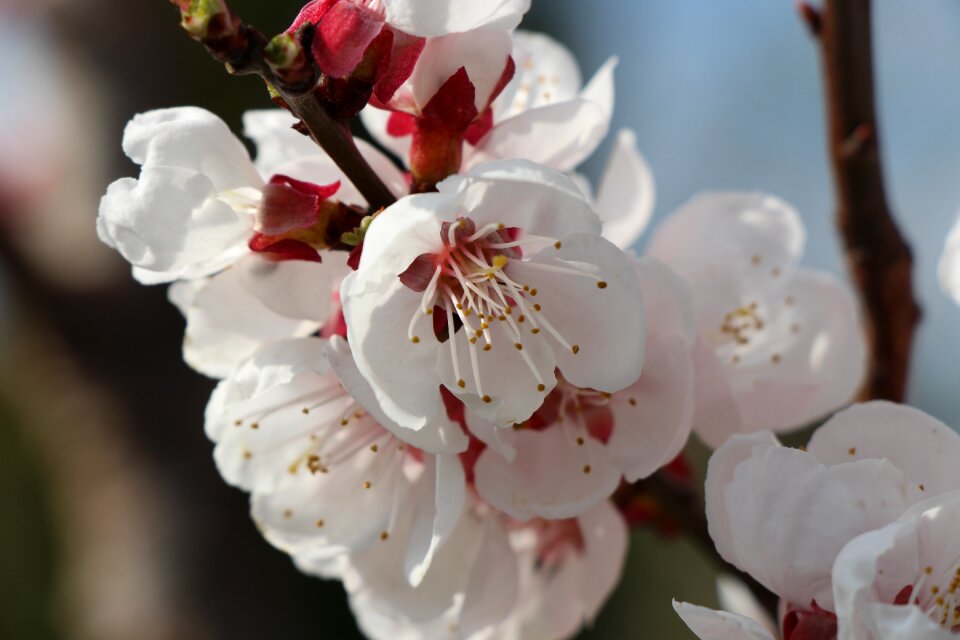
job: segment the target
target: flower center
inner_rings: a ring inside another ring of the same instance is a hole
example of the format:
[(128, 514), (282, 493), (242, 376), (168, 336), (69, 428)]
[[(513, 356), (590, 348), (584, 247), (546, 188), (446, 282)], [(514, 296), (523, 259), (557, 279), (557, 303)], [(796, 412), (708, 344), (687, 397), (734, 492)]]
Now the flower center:
[(399, 278), (406, 286), (423, 294), (421, 302), (408, 325), (408, 337), (415, 345), (422, 339), (414, 332), (417, 321), (425, 315), (432, 315), (435, 309), (442, 314), (434, 326), (445, 327), (454, 374), (461, 389), (466, 387), (456, 341), (466, 339), (470, 361), (469, 366), (479, 395), (485, 403), (493, 401), (484, 391), (477, 356), (478, 350), (490, 351), (496, 346), (491, 328), (501, 322), (510, 342), (506, 347), (518, 350), (526, 364), (539, 392), (546, 392), (544, 376), (524, 347), (526, 329), (532, 339), (543, 339), (544, 333), (552, 336), (561, 347), (577, 355), (581, 346), (569, 342), (546, 317), (542, 304), (537, 301), (538, 289), (511, 276), (511, 266), (522, 261), (526, 268), (594, 279), (600, 289), (608, 286), (599, 276), (576, 269), (523, 261), (521, 246), (539, 239), (513, 239), (519, 231), (494, 222), (478, 229), (468, 217), (441, 225), (443, 248), (440, 252), (420, 255)]

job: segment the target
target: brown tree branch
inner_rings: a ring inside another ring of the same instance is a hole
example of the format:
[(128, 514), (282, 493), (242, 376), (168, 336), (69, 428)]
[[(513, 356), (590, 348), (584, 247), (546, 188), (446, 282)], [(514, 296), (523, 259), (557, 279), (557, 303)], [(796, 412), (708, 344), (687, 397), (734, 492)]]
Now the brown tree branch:
[[(365, 160), (355, 144), (346, 120), (333, 114), (319, 97), (316, 90), (320, 75), (312, 62), (302, 61), (289, 69), (290, 73), (272, 66), (267, 59), (268, 40), (255, 28), (243, 22), (227, 8), (225, 13), (218, 15), (202, 37), (192, 36), (206, 47), (213, 57), (226, 65), (232, 75), (259, 75), (274, 90), (293, 114), (300, 119), (307, 133), (329, 156), (366, 199), (372, 210), (386, 207), (396, 201), (395, 196)], [(305, 52), (309, 52), (312, 30), (308, 28), (299, 33), (297, 37)]]
[(836, 222), (843, 239), (849, 268), (860, 295), (866, 317), (870, 365), (862, 397), (902, 401), (905, 395), (914, 333), (921, 314), (912, 286), (912, 253), (893, 218), (886, 196), (879, 149), (873, 71), (870, 0), (825, 0), (824, 10), (818, 11), (805, 4), (800, 4), (801, 12), (821, 46), (829, 129), (829, 147), (837, 200)]

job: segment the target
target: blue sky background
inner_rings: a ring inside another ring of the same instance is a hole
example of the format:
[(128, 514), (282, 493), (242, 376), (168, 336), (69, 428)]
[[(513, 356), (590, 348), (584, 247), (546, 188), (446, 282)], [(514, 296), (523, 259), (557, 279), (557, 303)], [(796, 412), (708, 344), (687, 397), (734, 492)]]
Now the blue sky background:
[[(832, 187), (826, 158), (823, 104), (817, 50), (789, 0), (611, 0), (587, 3), (579, 0), (536, 0), (524, 27), (551, 32), (575, 52), (587, 77), (611, 54), (621, 58), (617, 73), (618, 100), (614, 126), (633, 128), (657, 178), (656, 223), (697, 191), (708, 189), (763, 190), (777, 195), (797, 206), (808, 228), (806, 264), (842, 273), (843, 264), (832, 222)], [(918, 257), (915, 279), (925, 311), (912, 373), (909, 401), (956, 427), (960, 424), (960, 404), (956, 376), (960, 354), (960, 309), (941, 293), (935, 270), (944, 238), (960, 208), (960, 5), (954, 0), (876, 0), (875, 35), (882, 145), (891, 204)], [(594, 177), (604, 163), (606, 146), (587, 165)]]

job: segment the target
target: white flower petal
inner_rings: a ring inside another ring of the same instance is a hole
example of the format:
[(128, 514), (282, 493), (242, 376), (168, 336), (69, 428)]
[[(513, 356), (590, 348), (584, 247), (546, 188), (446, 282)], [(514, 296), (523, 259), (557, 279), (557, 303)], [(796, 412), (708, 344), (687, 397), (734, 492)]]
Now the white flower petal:
[(853, 406), (835, 415), (815, 432), (808, 445), (808, 451), (823, 464), (832, 465), (863, 459), (886, 459), (899, 469), (913, 487), (909, 497), (915, 500), (960, 489), (960, 436), (938, 420), (914, 408), (883, 401), (876, 401)]
[(502, 79), (512, 48), (509, 32), (489, 27), (482, 27), (467, 32), (431, 38), (426, 43), (408, 80), (416, 106), (420, 109), (424, 108), (449, 78), (464, 68), (475, 91), (475, 105), (479, 114), (486, 109), (495, 88)]
[(208, 111), (195, 107), (178, 107), (151, 111), (136, 115), (128, 124), (124, 132), (123, 147), (126, 154), (135, 162), (145, 167), (167, 167), (188, 169), (206, 176), (218, 192), (247, 187), (260, 188), (262, 182), (254, 167), (244, 146), (221, 119)]
[[(463, 327), (453, 337), (457, 353), (459, 377), (453, 366), (454, 361), (448, 343), (441, 344), (436, 352), (436, 367), (444, 385), (481, 418), (500, 427), (507, 427), (527, 420), (540, 405), (556, 384), (554, 352), (542, 336), (531, 335), (522, 329), (526, 324), (515, 325), (525, 332), (518, 338), (506, 321), (491, 321), (487, 333), (491, 336), (490, 350), (484, 351), (482, 347), (485, 343), (483, 335), (472, 334)], [(476, 357), (479, 385), (472, 369), (472, 357)], [(476, 344), (470, 345), (470, 338), (476, 339)], [(539, 378), (535, 376), (532, 369), (536, 370)], [(490, 401), (482, 400), (485, 395)]]
[[(708, 473), (707, 511), (711, 534), (724, 558), (747, 572), (768, 588), (790, 602), (806, 605), (812, 601), (829, 610), (833, 607), (830, 574), (836, 554), (853, 537), (890, 522), (903, 512), (907, 504), (907, 487), (902, 473), (887, 461), (871, 460), (825, 467), (808, 453), (780, 447), (759, 445), (752, 448), (750, 455), (732, 470), (732, 480), (722, 484), (722, 476), (730, 473), (729, 458), (722, 456), (719, 465), (711, 464)], [(743, 455), (744, 437), (739, 435), (718, 451), (731, 447), (735, 458)]]
[(944, 250), (939, 262), (938, 269), (939, 279), (942, 289), (958, 303), (960, 303), (960, 220), (953, 225), (946, 237)]
[(289, 112), (283, 109), (275, 108), (248, 111), (243, 114), (244, 135), (254, 141), (257, 149), (255, 165), (264, 180), (279, 172), (278, 167), (295, 159), (322, 154), (320, 147), (308, 136), (304, 135), (293, 129), (298, 120)]
[(388, 131), (388, 124), (394, 112), (368, 105), (361, 111), (360, 116), (362, 123), (367, 131), (375, 141), (398, 158), (405, 167), (408, 165), (412, 140), (412, 134), (401, 136), (391, 135)]
[(101, 240), (118, 251), (137, 268), (150, 273), (144, 283), (168, 282), (178, 278), (202, 277), (216, 272), (247, 251), (245, 244), (252, 230), (252, 217), (237, 212), (225, 203), (215, 199), (216, 190), (209, 178), (193, 170), (174, 167), (144, 167), (138, 180), (123, 178), (110, 185), (100, 204), (97, 228)]
[[(436, 367), (437, 352), (441, 347), (433, 332), (432, 317), (420, 313), (421, 295), (407, 288), (397, 277), (383, 288), (370, 291), (357, 291), (354, 282), (362, 283), (357, 272), (345, 278), (342, 288), (343, 310), (348, 329), (348, 337), (357, 367), (369, 383), (384, 414), (393, 422), (402, 427), (417, 430), (422, 429), (442, 410), (439, 390), (440, 380)], [(408, 334), (410, 320), (416, 313), (420, 316), (412, 329), (419, 342), (414, 343)]]
[(582, 81), (579, 65), (570, 50), (546, 34), (518, 30), (513, 33), (513, 55), (516, 65), (516, 74), (492, 105), (495, 122), (499, 123), (528, 110), (576, 98), (581, 89)]
[(479, 165), (464, 176), (451, 176), (438, 185), (439, 192), (461, 197), (463, 211), (480, 227), (492, 223), (502, 223), (509, 227), (518, 227), (528, 234), (550, 238), (559, 238), (575, 232), (599, 234), (601, 229), (599, 218), (587, 202), (575, 182), (560, 172), (523, 160), (502, 160)]
[(506, 30), (516, 27), (525, 13), (529, 10), (531, 0), (384, 0), (387, 22), (396, 29), (416, 36), (440, 36), (445, 34), (462, 32), (488, 25)]
[(584, 548), (582, 561), (585, 566), (584, 580), (581, 588), (581, 599), (584, 608), (583, 619), (588, 624), (594, 620), (620, 580), (627, 553), (629, 538), (627, 527), (618, 510), (608, 501), (598, 505), (578, 518), (580, 528), (584, 543)]
[(630, 130), (621, 130), (617, 134), (612, 151), (598, 189), (595, 206), (603, 222), (603, 236), (621, 248), (628, 248), (638, 240), (648, 225), (653, 212), (655, 200), (655, 183), (651, 169), (637, 148), (635, 133)]
[(702, 338), (698, 337), (693, 346), (693, 354), (695, 370), (694, 399), (695, 403), (693, 429), (706, 445), (715, 449), (722, 445), (732, 434), (744, 432), (743, 422), (738, 405), (726, 373), (714, 351)]
[[(641, 288), (633, 265), (623, 252), (602, 238), (585, 234), (572, 234), (563, 238), (560, 248), (548, 248), (526, 261), (513, 261), (505, 269), (513, 280), (538, 291), (529, 300), (542, 306), (536, 318), (545, 318), (565, 341), (565, 345), (554, 339), (550, 331), (542, 331), (551, 336), (557, 355), (557, 366), (567, 380), (577, 386), (612, 392), (621, 390), (637, 380), (643, 367), (645, 332), (645, 322)], [(576, 269), (586, 275), (571, 275), (555, 269)]]
[(700, 606), (674, 600), (673, 605), (676, 612), (693, 632), (702, 640), (775, 640), (769, 631), (759, 623), (751, 618), (724, 611), (708, 609)]
[(666, 265), (658, 260), (648, 257), (641, 257), (633, 260), (643, 293), (645, 315), (647, 319), (647, 333), (650, 338), (672, 335), (680, 337), (691, 349), (696, 338), (696, 320), (690, 286)]

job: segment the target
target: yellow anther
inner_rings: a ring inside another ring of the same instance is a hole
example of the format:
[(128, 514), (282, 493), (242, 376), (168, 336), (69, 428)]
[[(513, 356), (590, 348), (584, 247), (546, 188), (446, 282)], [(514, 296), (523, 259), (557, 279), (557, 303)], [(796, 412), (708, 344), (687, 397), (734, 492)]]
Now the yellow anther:
[(579, 345), (575, 345), (577, 344), (573, 345), (571, 349), (573, 354), (578, 354), (580, 350), (580, 349)]
[(502, 269), (508, 264), (508, 260), (506, 256), (502, 255), (495, 255), (492, 261), (493, 267), (496, 269)]
[(481, 398), (484, 403), (490, 403), (492, 402), (492, 398), (488, 395), (483, 395), (482, 398)]
[(465, 388), (465, 381), (462, 379), (458, 379), (457, 383), (458, 387), (463, 388)]
[(603, 289), (607, 288), (608, 284), (606, 281), (599, 281), (598, 283), (597, 281), (597, 286), (599, 289)]
[(411, 338), (411, 342), (415, 344), (417, 344), (420, 342), (420, 338), (418, 336), (414, 336)]

